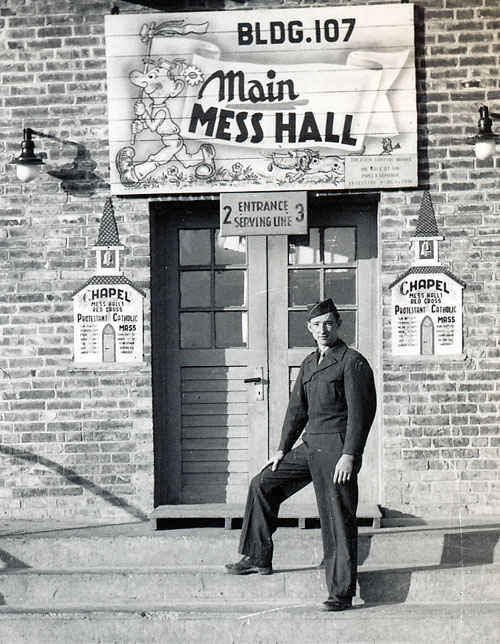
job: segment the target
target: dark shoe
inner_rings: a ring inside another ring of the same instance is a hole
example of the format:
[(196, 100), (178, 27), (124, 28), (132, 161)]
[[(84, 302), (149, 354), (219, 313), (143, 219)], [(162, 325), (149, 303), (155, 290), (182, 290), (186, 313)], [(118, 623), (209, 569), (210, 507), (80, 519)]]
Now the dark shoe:
[(273, 573), (272, 565), (266, 566), (258, 566), (253, 563), (250, 557), (244, 555), (241, 560), (235, 563), (230, 563), (225, 565), (226, 571), (227, 573), (235, 575), (241, 575), (253, 573), (257, 572), (262, 575), (269, 575)]
[(352, 608), (352, 598), (346, 599), (329, 599), (323, 603), (323, 610), (333, 612), (337, 612), (345, 610)]

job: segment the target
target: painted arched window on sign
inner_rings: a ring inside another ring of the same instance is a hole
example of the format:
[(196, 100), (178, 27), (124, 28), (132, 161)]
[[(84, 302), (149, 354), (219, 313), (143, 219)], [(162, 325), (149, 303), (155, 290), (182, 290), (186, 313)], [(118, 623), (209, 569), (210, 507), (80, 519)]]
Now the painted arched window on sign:
[(111, 324), (107, 324), (103, 330), (102, 344), (103, 358), (103, 362), (116, 362), (116, 353), (115, 330)]
[(432, 320), (428, 315), (422, 320), (421, 327), (421, 355), (434, 355), (434, 324)]

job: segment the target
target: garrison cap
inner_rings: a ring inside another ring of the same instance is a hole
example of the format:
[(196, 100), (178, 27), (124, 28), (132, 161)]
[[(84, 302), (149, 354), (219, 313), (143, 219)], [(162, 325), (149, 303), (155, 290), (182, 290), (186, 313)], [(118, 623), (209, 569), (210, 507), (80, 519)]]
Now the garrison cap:
[(328, 313), (333, 313), (337, 321), (341, 318), (336, 307), (332, 299), (328, 298), (315, 304), (309, 309), (308, 316), (308, 321), (315, 317)]

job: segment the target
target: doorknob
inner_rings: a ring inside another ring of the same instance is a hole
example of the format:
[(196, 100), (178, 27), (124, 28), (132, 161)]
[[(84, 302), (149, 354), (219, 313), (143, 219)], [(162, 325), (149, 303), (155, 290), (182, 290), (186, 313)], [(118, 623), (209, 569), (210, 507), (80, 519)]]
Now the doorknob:
[(244, 383), (260, 383), (262, 382), (262, 378), (259, 376), (257, 377), (253, 377), (244, 379)]

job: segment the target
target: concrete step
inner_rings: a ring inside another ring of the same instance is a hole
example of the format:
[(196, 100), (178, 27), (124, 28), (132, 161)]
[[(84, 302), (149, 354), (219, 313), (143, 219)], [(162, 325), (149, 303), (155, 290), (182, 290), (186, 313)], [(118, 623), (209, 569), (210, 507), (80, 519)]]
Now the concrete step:
[(396, 604), (362, 607), (341, 613), (322, 613), (316, 604), (302, 603), (293, 606), (278, 604), (253, 604), (224, 606), (198, 605), (154, 606), (150, 604), (100, 609), (91, 606), (77, 610), (23, 611), (0, 607), (0, 630), (2, 642), (40, 644), (54, 643), (91, 644), (113, 643), (118, 644), (232, 644), (288, 644), (295, 641), (304, 644), (330, 644), (341, 643), (374, 644), (431, 642), (441, 644), (478, 642), (482, 644), (497, 643), (500, 630), (500, 604), (418, 605)]
[[(226, 604), (237, 602), (285, 602), (321, 601), (326, 598), (324, 571), (309, 567), (292, 567), (277, 569), (273, 575), (263, 576), (256, 574), (237, 576), (226, 574), (220, 566), (202, 566), (195, 568), (127, 569), (51, 571), (32, 569), (10, 569), (0, 574), (0, 604), (16, 608), (29, 607), (47, 608), (65, 606), (82, 606), (89, 602), (95, 604), (138, 602), (150, 602), (158, 604), (180, 602), (192, 603), (215, 602)], [(358, 596), (363, 602), (374, 603), (388, 602), (425, 603), (500, 602), (500, 564), (460, 567), (436, 565), (395, 566), (391, 567), (364, 566), (360, 567)]]
[[(28, 567), (54, 569), (89, 568), (129, 568), (145, 566), (174, 566), (219, 565), (236, 560), (240, 531), (220, 528), (199, 528), (152, 531), (147, 523), (110, 526), (96, 526), (73, 529), (26, 531), (19, 534), (5, 533), (0, 540), (0, 569), (23, 568)], [(481, 526), (476, 528), (428, 528), (382, 529), (360, 528), (359, 551), (359, 562), (372, 565), (403, 563), (410, 565), (422, 563), (435, 564), (465, 565), (500, 562), (500, 527)], [(316, 565), (322, 558), (321, 530), (280, 527), (275, 536), (275, 566), (282, 567), (293, 565)]]

